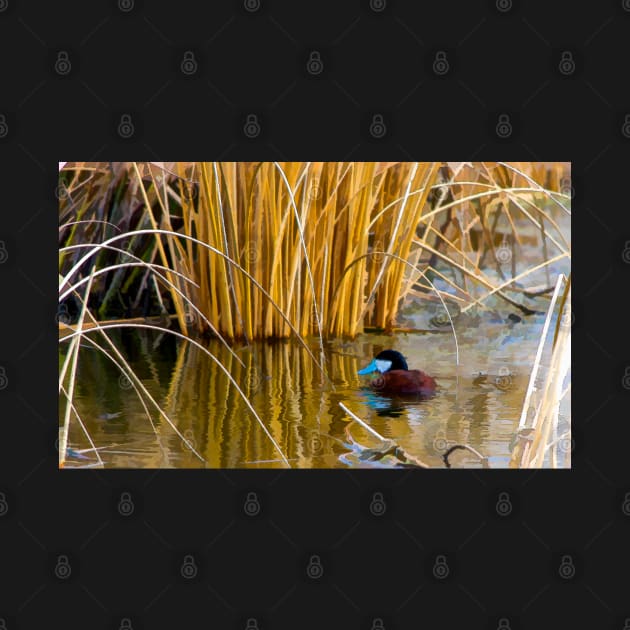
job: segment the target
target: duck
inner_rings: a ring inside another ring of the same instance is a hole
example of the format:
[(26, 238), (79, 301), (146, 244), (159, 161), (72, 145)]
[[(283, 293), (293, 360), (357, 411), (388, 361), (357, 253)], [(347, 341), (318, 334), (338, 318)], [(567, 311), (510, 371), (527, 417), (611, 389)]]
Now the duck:
[(365, 368), (358, 371), (359, 376), (377, 372), (381, 374), (369, 384), (373, 390), (383, 393), (405, 395), (416, 394), (428, 396), (434, 393), (436, 388), (436, 380), (421, 370), (409, 370), (406, 360), (400, 352), (390, 349), (381, 351)]

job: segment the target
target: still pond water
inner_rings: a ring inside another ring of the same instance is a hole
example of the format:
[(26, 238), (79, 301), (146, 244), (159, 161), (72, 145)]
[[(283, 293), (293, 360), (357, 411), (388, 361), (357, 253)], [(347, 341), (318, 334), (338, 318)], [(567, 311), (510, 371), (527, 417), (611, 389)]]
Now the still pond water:
[[(474, 316), (466, 314), (456, 318), (460, 365), (456, 365), (455, 343), (449, 327), (427, 334), (363, 335), (352, 341), (334, 340), (323, 344), (329, 381), (325, 379), (303, 347), (295, 341), (244, 344), (232, 347), (245, 366), (241, 366), (218, 340), (206, 344), (239, 385), (293, 468), (360, 468), (391, 467), (397, 462), (390, 457), (375, 461), (365, 461), (362, 447), (380, 448), (381, 442), (345, 414), (338, 404), (342, 402), (381, 435), (396, 442), (405, 451), (430, 466), (443, 468), (442, 452), (452, 443), (468, 444), (486, 457), (493, 468), (507, 467), (533, 360), (540, 337), (545, 316), (533, 315), (518, 320), (504, 310)], [(144, 386), (205, 462), (200, 459), (148, 403), (150, 416), (131, 385), (99, 351), (82, 346), (74, 403), (106, 467), (141, 468), (286, 468), (276, 448), (224, 372), (201, 349), (170, 334), (130, 330), (112, 335)], [(365, 389), (371, 377), (356, 375), (379, 351), (392, 347), (406, 356), (410, 369), (419, 368), (434, 376), (439, 386), (435, 396), (425, 400), (388, 398)], [(72, 421), (68, 442), (72, 450), (65, 466), (92, 466), (96, 459), (78, 423)], [(479, 467), (478, 459), (462, 451), (451, 461), (455, 466)], [(418, 322), (417, 308), (407, 308), (408, 322), (431, 329), (429, 321)], [(570, 426), (570, 409), (562, 409), (561, 430)], [(320, 343), (311, 339), (310, 347), (317, 357)]]

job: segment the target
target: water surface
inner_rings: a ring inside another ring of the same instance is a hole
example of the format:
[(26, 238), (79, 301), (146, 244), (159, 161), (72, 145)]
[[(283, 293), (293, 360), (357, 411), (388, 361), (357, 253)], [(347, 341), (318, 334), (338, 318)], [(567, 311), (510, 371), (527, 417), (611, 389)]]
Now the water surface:
[[(379, 448), (380, 441), (348, 417), (338, 405), (342, 402), (376, 431), (428, 465), (443, 468), (442, 452), (453, 443), (468, 444), (489, 459), (491, 467), (507, 466), (544, 318), (538, 314), (516, 321), (502, 313), (484, 313), (476, 316), (462, 315), (455, 320), (459, 346), (459, 367), (451, 329), (434, 326), (435, 332), (427, 334), (363, 335), (352, 341), (334, 340), (323, 344), (327, 379), (297, 341), (261, 342), (233, 346), (243, 366), (217, 340), (205, 344), (240, 387), (293, 468), (384, 467), (397, 463), (390, 457), (377, 461), (365, 461), (362, 447)], [(75, 406), (107, 467), (171, 467), (250, 468), (286, 467), (280, 454), (223, 370), (202, 350), (171, 335), (145, 331), (127, 331), (113, 336), (137, 375), (171, 421), (205, 461), (198, 458), (148, 401), (143, 404), (130, 384), (103, 354), (86, 346), (81, 350)], [(405, 354), (410, 368), (421, 368), (437, 378), (438, 390), (431, 399), (397, 399), (377, 394), (366, 388), (371, 378), (356, 373), (384, 348), (394, 348)], [(68, 444), (79, 452), (90, 447), (78, 423), (72, 421)], [(462, 453), (452, 459), (457, 466), (479, 467), (476, 457)], [(86, 460), (69, 457), (68, 466), (94, 462), (93, 452), (85, 451)], [(314, 355), (319, 358), (319, 340), (311, 339), (308, 344)], [(402, 314), (418, 323), (415, 307), (410, 307)], [(568, 427), (571, 411), (566, 409), (560, 423)], [(431, 318), (422, 308), (422, 319)]]

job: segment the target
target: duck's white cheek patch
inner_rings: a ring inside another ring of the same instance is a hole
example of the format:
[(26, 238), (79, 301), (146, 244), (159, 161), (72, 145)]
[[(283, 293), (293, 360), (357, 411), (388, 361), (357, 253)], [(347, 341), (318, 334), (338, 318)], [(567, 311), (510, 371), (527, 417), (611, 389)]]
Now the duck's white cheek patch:
[(376, 360), (375, 362), (377, 368), (379, 372), (384, 373), (390, 369), (392, 364), (392, 362), (388, 360)]

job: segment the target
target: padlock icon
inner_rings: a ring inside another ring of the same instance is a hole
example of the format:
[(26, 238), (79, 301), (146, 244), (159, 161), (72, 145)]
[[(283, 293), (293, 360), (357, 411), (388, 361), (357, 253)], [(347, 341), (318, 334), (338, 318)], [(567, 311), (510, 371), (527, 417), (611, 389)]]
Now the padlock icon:
[(495, 507), (496, 511), (499, 516), (508, 516), (512, 511), (512, 504), (510, 498), (509, 492), (500, 492)]
[(5, 263), (8, 259), (8, 252), (6, 248), (6, 245), (4, 241), (0, 240), (0, 264), (1, 264)]
[(511, 630), (511, 628), (510, 623), (508, 618), (503, 617), (498, 620), (497, 629), (498, 630)]
[(196, 449), (196, 441), (194, 435), (193, 429), (186, 429), (183, 434), (183, 440), (181, 446), (182, 450), (187, 450), (192, 451)]
[(259, 630), (258, 621), (254, 618), (248, 618), (246, 623), (245, 630)]
[(185, 194), (188, 201), (193, 202), (197, 199), (198, 193), (198, 186), (191, 182), (187, 182), (186, 190)]
[(195, 313), (192, 309), (191, 311), (187, 306), (185, 310), (184, 317), (184, 321), (188, 327), (195, 323)]
[(496, 387), (502, 390), (507, 390), (511, 385), (512, 381), (511, 374), (507, 367), (501, 366), (499, 370), (499, 375), (495, 379), (495, 383)]
[(320, 454), (323, 445), (320, 434), (317, 431), (313, 430), (310, 435), (309, 440), (310, 452), (314, 455)]
[(189, 76), (197, 73), (198, 65), (194, 55), (194, 51), (188, 50), (184, 52), (184, 56), (180, 66), (182, 73)]
[(508, 244), (507, 236), (504, 233), (501, 245), (497, 249), (495, 253), (497, 261), (501, 264), (506, 264), (510, 262), (512, 258), (512, 252)]
[(496, 0), (496, 4), (497, 10), (503, 13), (506, 13), (512, 9), (513, 3), (512, 5), (512, 0)]
[(68, 556), (63, 554), (58, 556), (56, 565), (54, 571), (56, 577), (63, 580), (68, 579), (71, 575), (71, 567), (69, 561)]
[(6, 370), (4, 366), (0, 366), (0, 390), (4, 390), (8, 385), (9, 384), (9, 380), (6, 374)]
[(69, 198), (69, 194), (68, 190), (65, 185), (61, 182), (56, 186), (55, 191), (55, 195), (56, 199), (61, 200), (59, 201)]
[[(560, 192), (563, 194), (568, 196), (573, 200), (575, 193), (570, 177), (562, 177), (560, 183)], [(628, 131), (630, 135), (630, 116), (629, 118), (629, 126)]]
[(71, 63), (69, 57), (68, 51), (59, 51), (56, 59), (54, 67), (57, 74), (64, 76), (70, 73), (71, 69)]
[(119, 630), (133, 630), (132, 624), (130, 618), (122, 618), (119, 626)]
[(0, 517), (1, 517), (5, 516), (8, 512), (9, 507), (7, 502), (5, 493), (4, 492), (0, 492)]
[[(622, 0), (622, 6), (625, 11), (630, 12), (630, 0)], [(627, 620), (627, 623), (630, 623), (630, 620)]]
[(181, 568), (181, 575), (186, 579), (193, 579), (197, 576), (198, 570), (193, 555), (185, 555)]
[(450, 323), (449, 313), (447, 311), (440, 309), (437, 314), (430, 318), (430, 322), (433, 326), (438, 327), (443, 327), (449, 325)]
[(135, 507), (129, 492), (122, 492), (120, 498), (118, 505), (118, 512), (123, 516), (129, 516), (133, 514)]
[(572, 557), (569, 555), (563, 555), (558, 570), (559, 574), (561, 578), (567, 580), (572, 579), (575, 575), (575, 568)]
[(323, 568), (320, 557), (317, 555), (312, 555), (309, 560), (306, 571), (308, 576), (312, 579), (320, 579), (323, 575)]
[(559, 69), (560, 73), (566, 76), (573, 74), (575, 70), (575, 62), (571, 51), (563, 51), (561, 54), (561, 58), (559, 64)]
[(371, 630), (385, 630), (385, 628), (384, 623), (382, 618), (375, 618), (372, 623)]
[(128, 374), (121, 374), (119, 377), (118, 381), (119, 385), (123, 390), (127, 390), (132, 388), (133, 384), (131, 380), (127, 375)]
[(447, 578), (450, 572), (445, 555), (437, 555), (434, 563), (433, 570), (433, 574), (436, 579), (442, 580)]
[(438, 453), (444, 453), (447, 449), (449, 445), (444, 432), (441, 428), (436, 434), (433, 443), (434, 450)]
[(626, 114), (624, 117), (624, 122), (622, 126), (622, 133), (626, 138), (630, 139), (630, 114)]
[(63, 303), (58, 306), (58, 309), (56, 315), (56, 321), (61, 324), (68, 325), (71, 320), (67, 305), (67, 304)]
[(307, 71), (312, 75), (319, 75), (323, 70), (323, 62), (320, 53), (317, 51), (312, 51), (309, 56), (307, 63)]
[[(623, 630), (630, 630), (630, 618), (626, 618), (624, 622), (624, 626)], [(630, 12), (630, 0), (629, 2), (629, 8), (626, 10), (629, 10)]]
[(560, 454), (571, 455), (575, 450), (575, 439), (569, 436), (565, 436), (558, 439), (557, 443), (558, 447), (557, 449)]
[(318, 178), (313, 178), (310, 185), (308, 195), (310, 200), (315, 201), (321, 197), (322, 191), (319, 180)]
[[(247, 382), (248, 386), (253, 393), (257, 390), (260, 384), (260, 380), (257, 368), (253, 367), (248, 375)], [(255, 259), (257, 259), (257, 255), (250, 250), (247, 254), (254, 256), (254, 260), (251, 261), (255, 263)]]
[(387, 133), (387, 129), (381, 114), (374, 114), (370, 126), (369, 130), (371, 136), (378, 139), (383, 137)]
[[(6, 620), (4, 618), (0, 618), (0, 630), (7, 630)], [(2, 0), (0, 0), (0, 9), (1, 11), (2, 1)]]
[(622, 256), (623, 261), (627, 264), (630, 264), (630, 241), (626, 241)]
[(248, 492), (244, 505), (244, 511), (247, 516), (255, 516), (259, 514), (261, 507), (258, 498), (257, 494), (254, 492)]
[(134, 0), (118, 0), (118, 8), (123, 12), (130, 12), (134, 7)]
[(573, 313), (569, 304), (567, 304), (562, 314), (560, 321), (561, 326), (565, 328), (571, 327), (574, 323), (575, 318)]
[(433, 71), (436, 75), (441, 76), (445, 75), (450, 70), (450, 65), (447, 58), (446, 51), (441, 50), (436, 52), (435, 57), (433, 63)]
[(386, 505), (385, 501), (381, 492), (374, 492), (370, 505), (370, 511), (372, 515), (377, 516), (381, 516), (385, 513), (386, 509)]
[(622, 380), (622, 384), (625, 389), (630, 389), (630, 367), (626, 367), (625, 370), (624, 376)]
[(370, 0), (369, 5), (372, 11), (376, 12), (380, 12), (384, 10), (386, 7), (386, 0)]
[(500, 138), (509, 138), (512, 134), (513, 128), (508, 114), (500, 114), (498, 117), (498, 121), (495, 129), (496, 135)]
[(256, 114), (247, 114), (246, 121), (243, 129), (244, 135), (250, 138), (255, 138), (259, 135), (261, 131), (261, 127)]
[(244, 9), (250, 12), (255, 12), (259, 10), (261, 5), (260, 0), (244, 0)]
[(621, 508), (624, 515), (630, 517), (630, 492), (626, 492)]
[(120, 120), (118, 127), (118, 132), (119, 136), (125, 139), (130, 138), (134, 133), (135, 129), (130, 114), (122, 114)]
[(6, 137), (8, 134), (9, 129), (6, 121), (6, 117), (4, 114), (0, 114), (0, 139)]

